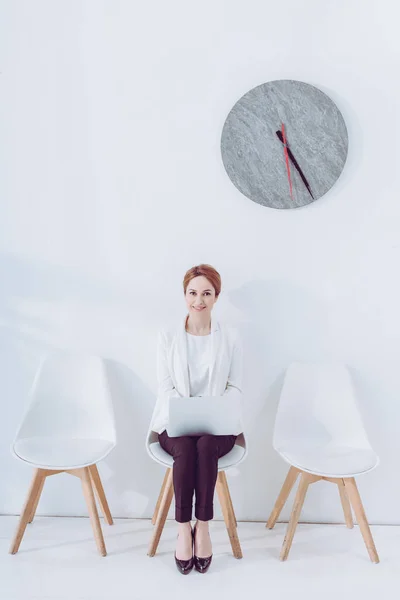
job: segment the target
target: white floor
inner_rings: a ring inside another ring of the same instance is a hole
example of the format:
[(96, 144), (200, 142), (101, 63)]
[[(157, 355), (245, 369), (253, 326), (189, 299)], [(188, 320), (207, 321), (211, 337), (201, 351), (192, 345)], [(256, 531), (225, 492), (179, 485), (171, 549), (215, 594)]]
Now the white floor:
[(213, 565), (207, 574), (201, 575), (194, 571), (188, 576), (179, 575), (174, 564), (173, 551), (176, 533), (174, 521), (167, 522), (156, 557), (148, 558), (146, 552), (152, 529), (151, 521), (143, 520), (117, 519), (111, 528), (102, 522), (108, 554), (104, 559), (97, 552), (89, 520), (84, 518), (38, 517), (28, 526), (18, 554), (12, 556), (7, 553), (17, 522), (17, 517), (3, 515), (0, 519), (0, 600), (126, 600), (180, 599), (185, 597), (189, 600), (236, 599), (249, 600), (255, 597), (282, 600), (318, 599), (325, 600), (359, 600), (397, 598), (400, 593), (400, 526), (375, 526), (371, 528), (381, 561), (379, 565), (371, 564), (358, 527), (348, 531), (344, 525), (319, 525), (299, 524), (288, 561), (283, 564), (277, 559), (287, 525), (278, 523), (273, 531), (268, 531), (262, 523), (239, 523), (238, 530), (244, 557), (241, 561), (234, 559), (231, 553), (228, 538), (222, 522), (212, 522), (212, 535), (214, 546)]

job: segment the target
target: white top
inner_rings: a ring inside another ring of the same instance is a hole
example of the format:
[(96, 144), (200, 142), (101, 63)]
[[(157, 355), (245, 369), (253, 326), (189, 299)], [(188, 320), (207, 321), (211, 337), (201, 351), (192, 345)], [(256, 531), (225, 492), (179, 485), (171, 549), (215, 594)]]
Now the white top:
[(186, 333), (187, 345), (188, 372), (189, 376), (190, 396), (195, 397), (209, 395), (209, 376), (211, 335), (199, 336)]
[[(211, 331), (210, 336), (188, 336), (185, 330), (187, 316), (176, 327), (161, 330), (158, 337), (157, 356), (157, 375), (158, 383), (157, 400), (150, 424), (149, 431), (160, 433), (165, 429), (168, 422), (169, 408), (169, 402), (171, 397), (190, 397), (196, 390), (191, 390), (189, 385), (188, 350), (188, 342), (195, 344), (209, 344), (210, 351), (208, 364), (209, 372), (209, 387), (206, 396), (220, 396), (228, 394), (232, 399), (237, 396), (242, 397), (242, 375), (243, 355), (241, 342), (237, 330), (226, 324), (222, 325), (216, 321), (211, 320)], [(240, 433), (243, 429), (238, 432), (231, 433)]]

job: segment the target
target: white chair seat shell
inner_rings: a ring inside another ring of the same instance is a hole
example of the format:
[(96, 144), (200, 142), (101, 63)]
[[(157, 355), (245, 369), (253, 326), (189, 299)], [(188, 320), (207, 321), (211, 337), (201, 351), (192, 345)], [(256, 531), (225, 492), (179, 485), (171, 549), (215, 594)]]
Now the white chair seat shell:
[(288, 444), (276, 449), (286, 462), (302, 470), (316, 475), (335, 478), (342, 477), (353, 477), (367, 472), (373, 469), (377, 466), (379, 460), (376, 454), (372, 449), (364, 448), (356, 448), (348, 446), (329, 445), (321, 446), (310, 444), (295, 443), (297, 444)]
[(83, 438), (77, 439), (53, 437), (32, 437), (18, 440), (14, 445), (14, 451), (17, 457), (37, 468), (52, 469), (74, 469), (83, 467), (94, 464), (103, 459), (114, 448), (115, 442), (103, 439)]
[[(231, 451), (219, 459), (218, 464), (218, 470), (221, 471), (237, 465), (244, 459), (246, 452), (246, 448), (236, 444)], [(166, 452), (160, 445), (159, 442), (153, 442), (148, 447), (149, 452), (155, 460), (169, 468), (173, 467), (173, 457)]]
[(273, 439), (273, 447), (287, 463), (304, 471), (320, 476), (335, 478), (354, 477), (374, 469), (379, 463), (379, 459), (370, 443), (362, 421), (357, 401), (355, 388), (348, 368), (340, 363), (293, 363), (287, 368), (280, 398), (275, 423)]
[(60, 470), (81, 468), (95, 464), (107, 456), (116, 444), (116, 433), (114, 415), (105, 362), (101, 357), (65, 351), (54, 351), (43, 357), (35, 376), (25, 414), (22, 420), (11, 449), (15, 457), (37, 468)]

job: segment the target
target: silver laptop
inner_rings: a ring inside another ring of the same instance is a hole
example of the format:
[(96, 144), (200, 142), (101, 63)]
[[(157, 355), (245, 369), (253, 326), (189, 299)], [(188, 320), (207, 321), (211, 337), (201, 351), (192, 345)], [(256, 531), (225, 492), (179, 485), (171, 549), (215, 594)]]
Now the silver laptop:
[(206, 434), (219, 435), (225, 435), (238, 434), (240, 427), (240, 398), (232, 397), (227, 396), (201, 397), (185, 397), (171, 398), (169, 404), (169, 422), (167, 426), (167, 432), (170, 437), (178, 437), (188, 435), (202, 435)]

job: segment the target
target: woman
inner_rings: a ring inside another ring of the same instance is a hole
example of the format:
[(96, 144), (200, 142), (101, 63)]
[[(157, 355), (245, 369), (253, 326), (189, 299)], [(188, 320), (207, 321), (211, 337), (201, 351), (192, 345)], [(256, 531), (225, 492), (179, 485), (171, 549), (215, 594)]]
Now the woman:
[[(209, 532), (209, 522), (213, 517), (213, 500), (218, 471), (218, 459), (228, 453), (234, 447), (236, 436), (241, 430), (228, 435), (220, 436), (207, 435), (197, 436), (169, 437), (167, 431), (169, 398), (179, 396), (183, 397), (220, 396), (226, 394), (241, 396), (242, 369), (242, 352), (237, 333), (229, 327), (220, 325), (212, 320), (211, 313), (221, 291), (221, 279), (219, 274), (212, 266), (203, 264), (192, 268), (185, 275), (183, 285), (188, 314), (177, 330), (161, 332), (159, 337), (158, 356), (158, 396), (151, 429), (158, 433), (161, 447), (174, 458), (173, 478), (176, 512), (175, 517), (178, 524), (178, 533), (175, 556), (176, 567), (183, 574), (188, 574), (194, 566), (199, 572), (206, 573), (212, 561), (212, 547)], [(195, 493), (195, 508), (196, 524), (192, 532), (191, 524), (193, 497)]]

